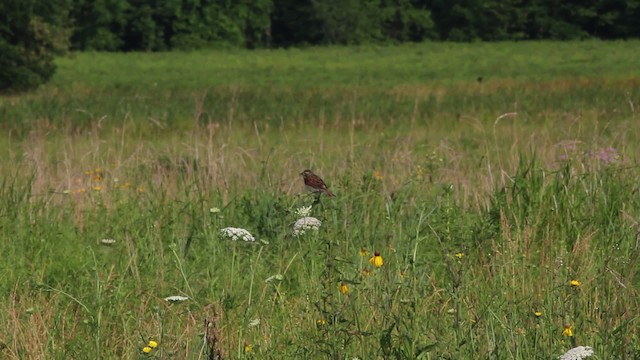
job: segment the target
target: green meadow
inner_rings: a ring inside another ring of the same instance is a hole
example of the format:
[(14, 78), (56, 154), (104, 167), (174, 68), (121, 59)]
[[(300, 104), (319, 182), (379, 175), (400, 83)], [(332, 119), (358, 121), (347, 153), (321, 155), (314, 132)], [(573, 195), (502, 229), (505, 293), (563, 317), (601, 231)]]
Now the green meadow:
[[(0, 289), (0, 358), (13, 359), (552, 359), (579, 345), (593, 347), (593, 359), (640, 359), (640, 278), (638, 260), (640, 253), (640, 66), (640, 42), (584, 42), (434, 43), (377, 47), (337, 47), (271, 50), (220, 50), (161, 53), (73, 53), (57, 59), (58, 70), (51, 82), (32, 93), (0, 98)], [(306, 168), (323, 177), (336, 198), (306, 193), (300, 172)], [(301, 233), (298, 221), (306, 211), (322, 223)], [(246, 229), (254, 241), (230, 238), (228, 227)], [(167, 301), (173, 295), (187, 300)]]

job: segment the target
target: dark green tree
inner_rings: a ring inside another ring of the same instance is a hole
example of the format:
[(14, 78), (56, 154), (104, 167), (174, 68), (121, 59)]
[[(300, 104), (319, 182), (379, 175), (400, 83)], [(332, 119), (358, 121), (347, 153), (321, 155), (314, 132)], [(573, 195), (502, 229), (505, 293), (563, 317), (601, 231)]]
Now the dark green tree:
[(5, 0), (0, 2), (0, 91), (5, 92), (22, 91), (32, 89), (49, 80), (55, 71), (54, 55), (66, 50), (69, 42), (68, 19), (68, 11), (71, 1), (65, 0), (40, 1), (34, 0)]
[(426, 5), (416, 1), (406, 0), (382, 0), (380, 12), (381, 10), (382, 33), (385, 39), (402, 42), (407, 41), (421, 41), (427, 38), (432, 38), (436, 36), (433, 30), (434, 25), (431, 17), (431, 13), (426, 7)]
[(127, 14), (131, 11), (129, 2), (125, 0), (77, 0), (72, 8), (72, 16), (74, 20), (74, 31), (71, 40), (72, 40), (73, 48), (83, 50), (103, 50), (112, 51), (121, 50), (124, 45), (123, 36), (128, 23)]
[(312, 0), (312, 4), (313, 12), (318, 22), (322, 36), (322, 42), (328, 44), (358, 44), (383, 40), (382, 27), (382, 18), (379, 0)]

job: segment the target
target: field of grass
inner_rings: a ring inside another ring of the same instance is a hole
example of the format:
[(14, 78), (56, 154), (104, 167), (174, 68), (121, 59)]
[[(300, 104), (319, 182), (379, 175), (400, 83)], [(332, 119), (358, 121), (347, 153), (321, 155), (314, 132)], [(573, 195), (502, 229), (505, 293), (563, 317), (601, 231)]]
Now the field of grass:
[[(58, 71), (51, 83), (31, 94), (0, 98), (0, 254), (0, 288), (6, 300), (0, 303), (0, 358), (17, 359), (551, 359), (578, 345), (594, 347), (594, 359), (640, 359), (639, 189), (640, 115), (640, 42), (589, 42), (562, 43), (426, 44), (383, 47), (142, 54), (77, 53), (58, 60)], [(306, 193), (299, 173), (308, 167), (323, 177), (337, 197), (315, 197)], [(322, 221), (320, 228), (295, 235), (292, 226), (300, 216), (299, 209), (311, 206), (310, 215)], [(256, 241), (229, 240), (220, 230), (229, 227), (246, 228)], [(165, 301), (171, 295), (188, 296), (186, 301)]]

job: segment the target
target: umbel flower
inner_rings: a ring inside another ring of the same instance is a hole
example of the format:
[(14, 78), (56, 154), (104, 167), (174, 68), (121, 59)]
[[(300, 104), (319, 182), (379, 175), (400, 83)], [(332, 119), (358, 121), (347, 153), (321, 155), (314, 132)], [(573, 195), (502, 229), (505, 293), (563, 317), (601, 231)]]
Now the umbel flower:
[(164, 300), (168, 302), (179, 302), (184, 301), (189, 299), (188, 297), (184, 296), (176, 295), (172, 295), (174, 296), (165, 297)]
[(312, 206), (311, 205), (309, 206), (304, 206), (297, 209), (296, 210), (295, 212), (297, 216), (304, 217), (308, 217), (311, 213)]
[(252, 236), (250, 232), (246, 230), (241, 228), (228, 227), (221, 230), (221, 233), (225, 236), (232, 240), (236, 241), (237, 240), (243, 240), (246, 242), (255, 242), (255, 238)]
[(595, 354), (592, 348), (588, 346), (579, 346), (569, 350), (564, 354), (558, 357), (561, 360), (581, 360), (591, 356)]
[(321, 227), (322, 222), (316, 218), (312, 217), (302, 217), (295, 222), (292, 227), (292, 231), (294, 236), (299, 236), (305, 234), (307, 231), (312, 230), (316, 231)]

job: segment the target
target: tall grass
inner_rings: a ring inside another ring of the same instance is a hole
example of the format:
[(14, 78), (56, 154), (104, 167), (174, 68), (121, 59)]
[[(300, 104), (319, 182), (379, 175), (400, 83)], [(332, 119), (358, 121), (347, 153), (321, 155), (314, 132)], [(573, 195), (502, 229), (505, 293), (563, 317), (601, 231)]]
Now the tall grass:
[[(433, 54), (498, 54), (525, 48), (520, 44), (428, 45), (387, 49), (337, 49), (219, 54), (249, 75), (235, 82), (203, 88), (204, 80), (158, 77), (158, 89), (149, 88), (143, 65), (125, 88), (103, 83), (109, 76), (80, 74), (90, 58), (116, 80), (121, 66), (154, 60), (174, 68), (173, 54), (78, 54), (76, 59), (61, 59), (61, 70), (53, 84), (34, 95), (2, 99), (5, 132), (0, 163), (0, 251), (3, 255), (0, 285), (8, 300), (0, 304), (0, 353), (9, 359), (72, 358), (222, 358), (550, 359), (579, 344), (593, 347), (599, 359), (638, 358), (638, 214), (637, 79), (630, 68), (575, 77), (567, 69), (546, 75), (533, 60), (518, 65), (528, 74), (523, 80), (510, 75), (506, 64), (500, 79), (464, 82), (448, 68), (456, 62), (443, 63), (434, 76), (444, 80), (436, 86), (417, 84), (410, 75), (380, 75), (380, 87), (357, 83), (358, 66), (343, 71), (336, 64), (333, 80), (308, 87), (300, 74), (270, 89), (242, 82), (258, 78), (256, 69), (288, 58), (315, 82), (312, 67), (331, 61), (381, 68), (396, 63), (385, 58), (397, 53), (398, 64), (429, 48)], [(305, 193), (298, 173), (309, 167), (324, 178), (337, 198), (319, 198)], [(567, 43), (574, 59), (594, 59), (577, 51), (599, 51), (607, 60), (628, 49), (624, 43)], [(298, 208), (309, 205), (323, 226), (296, 238), (290, 230)], [(258, 239), (254, 244), (226, 239), (219, 230), (229, 226), (245, 228)], [(178, 56), (196, 73), (206, 67), (196, 53)], [(77, 61), (78, 74), (65, 73), (65, 62)], [(369, 261), (376, 251), (385, 259), (381, 268)], [(147, 354), (141, 352), (151, 339), (160, 343)], [(172, 294), (190, 299), (174, 303), (163, 300)], [(532, 43), (533, 50), (564, 44)], [(562, 336), (566, 325), (571, 325), (573, 336)]]

